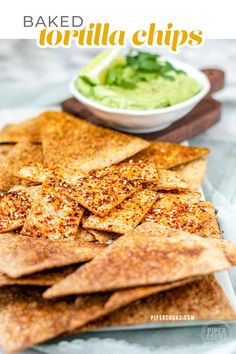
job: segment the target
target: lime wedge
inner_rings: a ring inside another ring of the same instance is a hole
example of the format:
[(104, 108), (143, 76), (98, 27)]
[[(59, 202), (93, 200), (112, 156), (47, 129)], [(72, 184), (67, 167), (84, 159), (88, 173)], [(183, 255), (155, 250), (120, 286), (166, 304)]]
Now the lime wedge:
[(96, 85), (100, 84), (104, 84), (107, 72), (110, 68), (120, 64), (124, 64), (125, 62), (125, 57), (121, 54), (119, 49), (115, 49), (117, 50), (108, 50), (104, 51), (94, 58), (80, 71), (79, 76), (92, 84)]

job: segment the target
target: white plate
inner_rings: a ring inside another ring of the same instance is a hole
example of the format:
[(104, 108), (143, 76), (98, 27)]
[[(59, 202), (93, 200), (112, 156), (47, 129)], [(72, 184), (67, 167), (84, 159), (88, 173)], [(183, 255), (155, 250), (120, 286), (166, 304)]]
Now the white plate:
[[(0, 110), (0, 130), (6, 124), (19, 123), (36, 115), (44, 111), (49, 110), (60, 110), (60, 106), (48, 108), (48, 107), (43, 109), (27, 108), (16, 109)], [(176, 327), (201, 325), (205, 323), (205, 321), (180, 321), (176, 322), (162, 323), (152, 322), (152, 323), (136, 325), (107, 328), (100, 329), (93, 332), (124, 330), (149, 329), (147, 328), (157, 328)], [(215, 274), (218, 282), (223, 289), (224, 293), (231, 305), (236, 311), (236, 299), (232, 285), (229, 275), (227, 271), (223, 271)], [(227, 235), (225, 233), (223, 237), (227, 239)], [(187, 141), (183, 144), (187, 145)]]

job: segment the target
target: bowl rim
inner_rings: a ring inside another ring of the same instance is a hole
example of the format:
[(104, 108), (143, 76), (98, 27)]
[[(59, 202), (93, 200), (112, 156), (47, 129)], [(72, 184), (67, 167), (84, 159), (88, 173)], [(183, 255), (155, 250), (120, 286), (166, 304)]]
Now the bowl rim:
[[(178, 68), (185, 70), (190, 77), (192, 77), (202, 85), (202, 88), (200, 92), (186, 100), (177, 104), (167, 107), (160, 108), (154, 109), (138, 110), (115, 108), (103, 105), (85, 96), (80, 92), (78, 90), (76, 86), (76, 82), (78, 78), (78, 72), (70, 82), (70, 89), (75, 98), (86, 105), (98, 110), (109, 113), (118, 114), (124, 114), (132, 116), (146, 116), (154, 114), (170, 113), (182, 109), (189, 107), (187, 106), (196, 105), (200, 101), (207, 95), (210, 90), (211, 85), (209, 80), (205, 73), (201, 71), (195, 67), (189, 64), (182, 61), (177, 60), (170, 57), (162, 56), (161, 59), (163, 60), (167, 60), (173, 64)], [(188, 70), (194, 73), (194, 75), (188, 74)]]

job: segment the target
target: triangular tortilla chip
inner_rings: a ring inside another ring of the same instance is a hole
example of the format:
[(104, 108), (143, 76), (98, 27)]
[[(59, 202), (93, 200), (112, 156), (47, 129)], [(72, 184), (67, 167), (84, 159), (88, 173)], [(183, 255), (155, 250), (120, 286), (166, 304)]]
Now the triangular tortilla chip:
[(203, 158), (184, 164), (173, 169), (177, 174), (180, 178), (190, 185), (195, 188), (198, 188), (201, 184), (205, 176), (207, 168), (207, 159), (203, 157)]
[(0, 201), (0, 233), (9, 231), (17, 229), (23, 226), (28, 212), (31, 206), (33, 201), (37, 196), (41, 187), (39, 186), (26, 187), (22, 186), (16, 186), (8, 192), (4, 193)]
[(40, 128), (41, 128), (39, 120), (37, 118), (33, 118), (33, 119), (28, 120), (18, 124), (9, 124), (4, 127), (0, 133), (0, 143), (16, 143), (26, 139), (31, 142), (36, 143), (37, 143), (41, 142), (40, 133)]
[(102, 231), (90, 229), (89, 231), (93, 236), (94, 234), (95, 239), (100, 243), (110, 244), (111, 243), (119, 237), (120, 237), (120, 234), (115, 233), (111, 232)]
[(87, 242), (92, 242), (97, 241), (97, 240), (94, 235), (95, 234), (91, 233), (85, 229), (79, 226), (78, 230), (77, 231), (77, 235), (76, 239), (81, 241), (84, 242), (84, 241)]
[(72, 265), (65, 267), (61, 268), (57, 268), (44, 271), (30, 275), (19, 278), (11, 278), (3, 273), (0, 273), (0, 287), (4, 286), (15, 285), (22, 285), (43, 286), (50, 286), (61, 280), (73, 272), (78, 268), (78, 265)]
[[(172, 229), (155, 224), (147, 223), (142, 225), (133, 231), (121, 237), (110, 245), (99, 255), (94, 260), (83, 266), (60, 282), (48, 289), (44, 294), (45, 298), (50, 298), (72, 294), (78, 294), (108, 291), (125, 288), (129, 288), (154, 284), (162, 284), (180, 280), (189, 277), (197, 276), (211, 273), (229, 268), (236, 264), (236, 257), (229, 257), (229, 254), (236, 255), (236, 245), (227, 242), (222, 240), (204, 238), (179, 230)], [(227, 249), (227, 253), (220, 245), (221, 242)]]
[(190, 191), (191, 189), (190, 185), (189, 185), (178, 177), (178, 176), (175, 172), (162, 169), (164, 170), (158, 170), (157, 175), (157, 180), (151, 183), (146, 183), (145, 186), (150, 189), (156, 191)]
[(49, 178), (56, 178), (61, 179), (65, 181), (70, 184), (76, 184), (78, 180), (78, 178), (85, 176), (85, 174), (81, 171), (76, 171), (76, 172), (69, 170), (65, 168), (59, 168), (55, 166), (43, 164), (41, 163), (33, 163), (24, 166), (15, 172), (15, 175), (20, 178), (25, 179), (34, 183), (39, 184), (44, 182)]
[[(221, 237), (218, 224), (217, 223), (215, 215), (212, 214), (211, 204), (203, 201), (196, 202), (197, 198), (197, 193), (196, 198), (194, 193), (183, 195), (183, 197), (177, 194), (176, 195), (169, 193), (163, 193), (155, 203), (150, 211), (143, 220), (143, 222), (152, 222), (166, 226), (181, 229), (188, 232), (197, 234), (204, 237)], [(190, 197), (192, 194), (193, 198)]]
[(70, 330), (71, 324), (81, 326), (92, 320), (102, 316), (104, 309), (104, 305), (107, 299), (107, 295), (96, 295), (92, 297), (83, 297), (80, 301), (80, 306), (74, 304), (74, 298), (69, 298), (58, 301), (47, 301), (42, 298), (42, 292), (39, 288), (27, 287), (5, 287), (0, 290), (0, 343), (6, 353), (18, 352), (40, 342), (53, 338)]
[(137, 190), (137, 188), (133, 186), (125, 179), (119, 175), (115, 172), (109, 171), (98, 170), (89, 172), (86, 176), (77, 178), (76, 183), (72, 184), (64, 183), (58, 183), (58, 191), (68, 195), (72, 199), (76, 201), (96, 215), (103, 216), (107, 215), (109, 212)]
[(148, 160), (154, 161), (157, 169), (169, 169), (186, 163), (197, 159), (209, 153), (211, 149), (191, 146), (186, 146), (164, 142), (152, 142), (150, 146), (136, 155), (132, 157), (132, 161), (144, 161)]
[(11, 150), (14, 146), (13, 144), (0, 144), (0, 162), (1, 164), (2, 160), (4, 160), (7, 155)]
[(0, 190), (8, 191), (12, 187), (18, 184), (23, 184), (27, 185), (30, 183), (24, 183), (27, 181), (23, 181), (19, 178), (15, 176), (15, 172), (20, 168), (26, 164), (28, 164), (34, 161), (40, 163), (43, 161), (42, 149), (40, 145), (34, 145), (27, 141), (22, 141), (14, 146), (9, 152), (6, 156), (4, 161), (2, 161), (2, 168), (0, 172)]
[(209, 202), (208, 202), (203, 201), (199, 202), (199, 207), (201, 211), (201, 220), (198, 225), (195, 231), (196, 234), (203, 237), (217, 238), (222, 239), (222, 237), (220, 229), (215, 212), (214, 206)]
[(33, 202), (27, 216), (21, 233), (29, 236), (44, 237), (52, 239), (76, 239), (78, 227), (83, 214), (84, 208), (82, 207), (76, 202), (70, 199), (62, 193), (57, 193), (57, 182), (53, 179), (48, 179), (43, 183), (37, 198)]
[(131, 182), (135, 182), (146, 183), (154, 182), (156, 181), (158, 177), (157, 172), (155, 165), (152, 161), (145, 161), (135, 162), (131, 160), (127, 161), (129, 162), (124, 162), (116, 165), (112, 165), (111, 167), (107, 168), (115, 171)]
[(124, 234), (134, 229), (140, 222), (148, 211), (152, 206), (157, 198), (157, 193), (147, 189), (145, 189), (135, 193), (129, 198), (112, 210), (108, 215), (103, 218), (95, 215), (90, 215), (83, 223), (83, 228), (93, 229)]
[(69, 198), (73, 199), (88, 209), (95, 214), (102, 216), (107, 215), (111, 209), (112, 209), (133, 193), (138, 187), (132, 185), (127, 180), (112, 169), (94, 170), (85, 174), (79, 171), (73, 172), (64, 168), (60, 170), (56, 167), (51, 166), (47, 167), (39, 164), (35, 165), (27, 166), (18, 171), (18, 176), (24, 177), (35, 182), (45, 182), (48, 177), (57, 179), (57, 189), (58, 193), (67, 194)]
[(42, 127), (42, 142), (45, 159), (45, 163), (69, 168), (73, 170), (78, 170), (88, 171), (92, 169), (102, 168), (119, 162), (135, 154), (151, 144), (140, 138), (128, 135), (108, 129), (96, 126), (81, 119), (76, 118), (63, 112), (47, 112), (40, 116)]
[(131, 304), (89, 324), (77, 330), (77, 332), (85, 332), (97, 329), (132, 325), (144, 323), (167, 322), (187, 321), (198, 320), (215, 320), (228, 321), (236, 319), (236, 315), (229, 303), (222, 289), (216, 280), (214, 276), (210, 275), (194, 282), (177, 288), (150, 296), (141, 300), (136, 301)]
[(77, 263), (82, 263), (90, 260), (103, 250), (105, 246), (91, 242), (82, 242), (75, 240), (66, 241), (64, 240), (57, 241), (53, 240), (29, 237), (16, 234), (6, 233), (8, 234), (0, 234), (0, 271), (9, 276), (15, 278), (41, 271), (47, 269), (64, 266)]
[(114, 310), (115, 309), (120, 308), (132, 302), (152, 295), (161, 292), (165, 291), (184, 285), (195, 281), (202, 278), (203, 280), (203, 277), (188, 277), (190, 278), (183, 279), (169, 283), (157, 285), (141, 287), (138, 287), (129, 289), (119, 290), (112, 293), (105, 305), (105, 308), (108, 309)]

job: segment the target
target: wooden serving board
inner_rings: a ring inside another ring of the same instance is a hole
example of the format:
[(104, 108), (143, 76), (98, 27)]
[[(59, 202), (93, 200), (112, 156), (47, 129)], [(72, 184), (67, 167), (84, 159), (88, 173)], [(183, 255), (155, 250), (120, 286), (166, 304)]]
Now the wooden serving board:
[[(171, 125), (167, 128), (160, 131), (144, 134), (134, 134), (149, 140), (159, 140), (171, 142), (179, 142), (193, 137), (204, 131), (219, 121), (221, 116), (221, 103), (215, 100), (211, 97), (212, 93), (216, 92), (224, 87), (224, 73), (222, 70), (214, 69), (206, 69), (202, 71), (208, 76), (211, 83), (211, 89), (207, 97), (202, 100), (191, 112), (181, 119)], [(70, 98), (62, 103), (62, 110), (74, 115), (87, 120), (96, 124), (102, 125), (101, 121), (80, 102), (74, 98)]]

